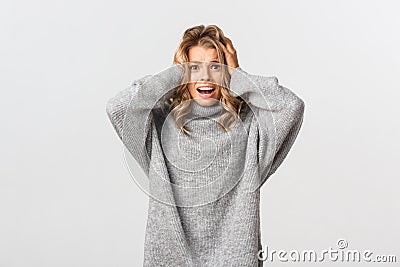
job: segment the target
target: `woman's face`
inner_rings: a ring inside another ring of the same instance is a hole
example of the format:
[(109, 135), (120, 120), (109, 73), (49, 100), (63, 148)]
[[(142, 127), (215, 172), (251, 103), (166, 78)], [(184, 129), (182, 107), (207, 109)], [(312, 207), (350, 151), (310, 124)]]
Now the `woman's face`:
[(190, 81), (188, 84), (188, 88), (191, 96), (199, 105), (206, 106), (210, 106), (220, 99), (221, 95), (222, 73), (222, 67), (219, 62), (216, 48), (208, 48), (201, 46), (194, 46), (189, 49), (188, 56), (189, 61), (188, 65), (190, 73)]

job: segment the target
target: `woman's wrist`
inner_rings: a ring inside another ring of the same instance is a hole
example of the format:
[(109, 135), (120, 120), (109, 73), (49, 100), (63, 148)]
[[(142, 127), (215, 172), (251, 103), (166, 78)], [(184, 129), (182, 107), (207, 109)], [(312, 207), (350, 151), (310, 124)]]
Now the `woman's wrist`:
[(228, 70), (230, 75), (232, 75), (233, 71), (240, 66), (232, 67), (228, 66)]

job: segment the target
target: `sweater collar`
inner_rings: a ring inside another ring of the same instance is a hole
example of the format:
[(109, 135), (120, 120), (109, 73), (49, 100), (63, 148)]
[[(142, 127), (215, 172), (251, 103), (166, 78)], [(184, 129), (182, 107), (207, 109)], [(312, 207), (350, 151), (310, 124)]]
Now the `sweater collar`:
[(195, 100), (191, 99), (191, 105), (192, 107), (191, 114), (195, 116), (199, 116), (206, 117), (219, 114), (220, 112), (224, 110), (224, 109), (220, 101), (219, 100), (215, 101), (215, 103), (210, 106), (203, 106), (197, 103)]

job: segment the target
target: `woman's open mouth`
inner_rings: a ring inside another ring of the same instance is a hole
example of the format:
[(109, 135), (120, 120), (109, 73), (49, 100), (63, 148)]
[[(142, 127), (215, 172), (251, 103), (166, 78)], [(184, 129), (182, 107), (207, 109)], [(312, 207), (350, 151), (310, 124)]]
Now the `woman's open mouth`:
[(208, 86), (203, 85), (205, 86), (200, 86), (195, 89), (199, 92), (199, 95), (203, 98), (209, 98), (213, 96), (215, 92), (215, 86)]

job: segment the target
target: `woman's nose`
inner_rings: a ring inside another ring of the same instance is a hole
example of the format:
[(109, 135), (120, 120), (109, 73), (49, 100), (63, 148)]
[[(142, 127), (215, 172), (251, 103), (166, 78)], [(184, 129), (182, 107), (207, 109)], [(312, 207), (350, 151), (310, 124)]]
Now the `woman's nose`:
[(204, 80), (209, 81), (211, 78), (209, 71), (209, 67), (208, 69), (207, 65), (203, 65), (201, 69), (200, 80)]

